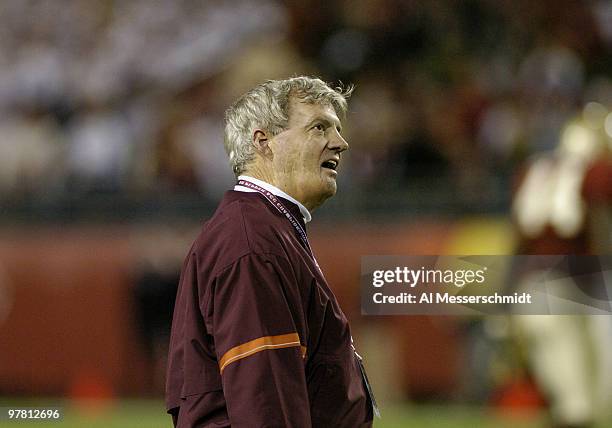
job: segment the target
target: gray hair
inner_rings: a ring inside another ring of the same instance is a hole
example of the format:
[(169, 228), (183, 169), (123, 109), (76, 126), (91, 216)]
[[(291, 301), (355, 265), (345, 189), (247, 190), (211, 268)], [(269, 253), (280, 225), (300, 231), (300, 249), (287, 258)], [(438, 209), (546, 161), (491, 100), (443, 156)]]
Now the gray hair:
[(269, 80), (255, 87), (240, 97), (225, 113), (225, 123), (224, 144), (234, 174), (238, 176), (245, 171), (247, 166), (254, 158), (254, 147), (252, 143), (254, 129), (264, 129), (274, 136), (286, 129), (288, 125), (290, 98), (294, 97), (305, 103), (331, 105), (337, 114), (345, 116), (347, 109), (347, 100), (353, 90), (352, 86), (332, 88), (320, 79), (302, 76), (281, 80)]

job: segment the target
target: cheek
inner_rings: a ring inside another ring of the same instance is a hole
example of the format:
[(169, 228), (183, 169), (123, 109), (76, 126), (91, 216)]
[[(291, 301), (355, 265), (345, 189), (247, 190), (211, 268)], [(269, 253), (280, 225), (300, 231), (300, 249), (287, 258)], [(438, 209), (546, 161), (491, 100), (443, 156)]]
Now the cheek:
[(299, 150), (294, 147), (288, 147), (282, 152), (280, 160), (284, 166), (284, 169), (294, 169), (302, 164), (301, 154)]
[(277, 147), (274, 158), (275, 168), (279, 171), (289, 172), (294, 173), (299, 171), (303, 174), (307, 174), (311, 175), (320, 172), (318, 168), (320, 159), (320, 151), (316, 148), (320, 146), (317, 141), (310, 138), (301, 138), (294, 141), (290, 140), (282, 141)]
[(274, 163), (277, 169), (284, 170), (292, 166), (295, 162), (294, 158), (295, 158), (294, 150), (291, 144), (287, 141), (282, 141), (277, 147), (274, 153)]

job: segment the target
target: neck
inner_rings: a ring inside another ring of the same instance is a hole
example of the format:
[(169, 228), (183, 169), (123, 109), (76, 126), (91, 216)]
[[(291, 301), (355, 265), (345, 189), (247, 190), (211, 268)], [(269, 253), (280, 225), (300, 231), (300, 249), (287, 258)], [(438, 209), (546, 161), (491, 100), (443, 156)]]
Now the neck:
[(274, 186), (286, 193), (306, 207), (311, 212), (321, 204), (313, 204), (308, 201), (304, 201), (294, 190), (289, 188), (280, 180), (276, 176), (270, 169), (262, 168), (260, 165), (254, 164), (242, 174), (258, 179)]
[(274, 186), (284, 191), (279, 185), (276, 181), (273, 173), (271, 173), (268, 169), (260, 167), (259, 165), (255, 164), (243, 172), (241, 175), (246, 175), (258, 179)]
[[(248, 174), (248, 172), (245, 172), (237, 178), (250, 181), (266, 189), (276, 195), (288, 200), (293, 203), (297, 205), (305, 222), (308, 223), (311, 219), (310, 210), (299, 201), (281, 189), (274, 185), (261, 179)], [(244, 191), (244, 187), (248, 188), (248, 186), (241, 185), (238, 183), (234, 188), (234, 190)]]

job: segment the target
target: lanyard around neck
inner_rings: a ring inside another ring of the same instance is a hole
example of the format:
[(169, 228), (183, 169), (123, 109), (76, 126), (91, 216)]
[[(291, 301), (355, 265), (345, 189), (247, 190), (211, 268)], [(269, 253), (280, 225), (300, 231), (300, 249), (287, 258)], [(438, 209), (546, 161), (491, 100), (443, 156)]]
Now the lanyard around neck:
[(286, 217), (294, 228), (305, 247), (314, 259), (314, 256), (308, 241), (308, 239), (305, 231), (299, 222), (279, 200), (273, 193), (261, 187), (256, 184), (246, 180), (239, 180), (238, 185), (254, 190), (263, 195), (270, 204)]

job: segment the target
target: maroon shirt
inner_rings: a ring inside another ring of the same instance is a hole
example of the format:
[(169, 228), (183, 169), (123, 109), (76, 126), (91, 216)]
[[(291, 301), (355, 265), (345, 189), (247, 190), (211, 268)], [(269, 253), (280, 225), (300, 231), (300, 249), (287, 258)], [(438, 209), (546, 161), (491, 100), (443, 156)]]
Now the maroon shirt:
[[(260, 194), (229, 191), (193, 245), (184, 263), (175, 308), (170, 344), (165, 404), (177, 427), (368, 427), (372, 425), (372, 408), (352, 345), (349, 325), (325, 279), (289, 221)], [(296, 219), (302, 219), (298, 207), (289, 201), (279, 198)]]
[[(593, 254), (598, 249), (594, 247), (592, 232), (590, 225), (592, 210), (598, 206), (603, 206), (609, 211), (612, 201), (612, 156), (606, 154), (593, 161), (584, 172), (580, 190), (580, 195), (584, 205), (582, 209), (586, 210), (585, 221), (579, 230), (572, 236), (561, 236), (549, 223), (537, 236), (527, 237), (518, 229), (520, 239), (517, 254), (540, 254), (544, 255), (561, 254)], [(526, 179), (528, 168), (527, 168), (518, 175), (515, 194)], [(550, 197), (548, 194), (541, 197)]]

